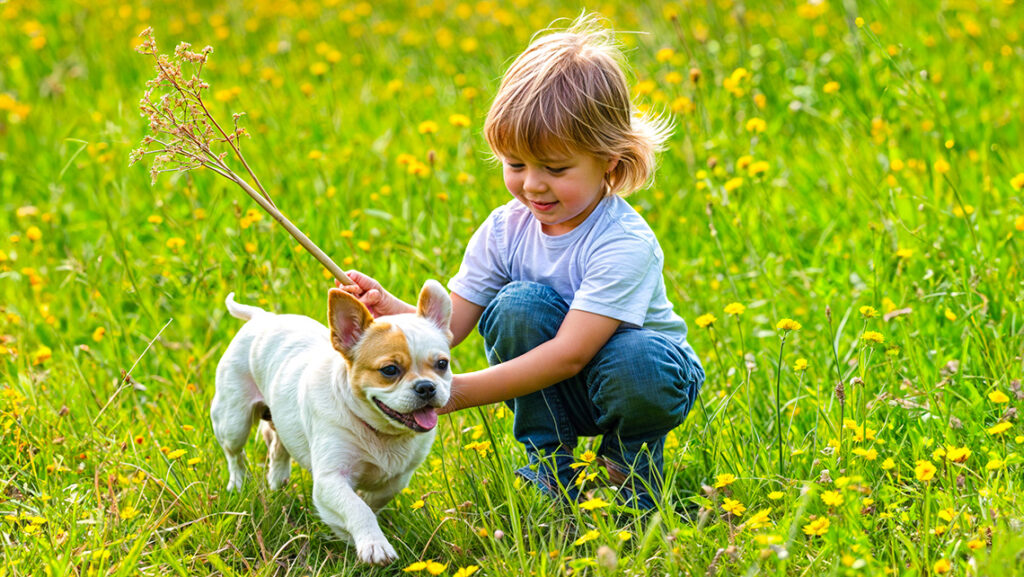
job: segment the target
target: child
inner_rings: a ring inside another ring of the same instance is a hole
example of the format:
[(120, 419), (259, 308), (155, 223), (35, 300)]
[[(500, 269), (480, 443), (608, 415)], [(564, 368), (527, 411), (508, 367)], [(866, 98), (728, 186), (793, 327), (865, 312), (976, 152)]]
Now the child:
[[(705, 377), (700, 361), (686, 340), (687, 328), (667, 298), (662, 274), (663, 254), (651, 229), (622, 197), (644, 186), (653, 172), (654, 156), (669, 133), (668, 123), (635, 113), (613, 35), (585, 14), (564, 31), (537, 37), (506, 73), (485, 122), (485, 138), (503, 167), (504, 182), (514, 199), (493, 211), (471, 238), (458, 273), (448, 284), (453, 302), (453, 347), (479, 324), (490, 368), (455, 376), (447, 412), (506, 400), (514, 411), (514, 437), (525, 445), (532, 465), (516, 472), (551, 495), (578, 496), (572, 450), (580, 436), (603, 436), (598, 452), (616, 485), (634, 479), (627, 494), (632, 506), (652, 509), (660, 491), (665, 435), (682, 422), (693, 405)], [(375, 316), (408, 312), (415, 309), (388, 293), (377, 281), (352, 270), (356, 286), (344, 287), (363, 301)]]

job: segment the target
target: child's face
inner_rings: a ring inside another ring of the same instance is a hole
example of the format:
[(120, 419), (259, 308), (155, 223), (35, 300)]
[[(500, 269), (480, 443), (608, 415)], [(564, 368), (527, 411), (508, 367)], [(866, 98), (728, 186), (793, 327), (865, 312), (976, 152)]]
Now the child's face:
[(552, 157), (539, 158), (523, 155), (503, 155), (503, 177), (507, 188), (512, 195), (526, 206), (540, 223), (544, 233), (555, 236), (567, 233), (583, 222), (602, 199), (605, 191), (604, 180), (605, 174), (613, 169), (619, 161), (617, 157), (600, 157), (578, 151), (558, 154)]

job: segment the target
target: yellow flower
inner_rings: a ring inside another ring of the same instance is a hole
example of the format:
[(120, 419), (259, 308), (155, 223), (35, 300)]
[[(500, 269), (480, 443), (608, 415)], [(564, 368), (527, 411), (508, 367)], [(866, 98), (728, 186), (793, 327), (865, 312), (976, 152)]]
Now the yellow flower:
[(978, 539), (973, 539), (967, 543), (968, 548), (972, 550), (976, 550), (981, 548), (985, 546), (985, 541)]
[(874, 331), (867, 331), (862, 334), (861, 339), (862, 341), (878, 343), (884, 343), (884, 336), (880, 332)]
[(793, 331), (797, 331), (801, 329), (802, 325), (798, 322), (792, 319), (788, 318), (784, 318), (777, 323), (776, 328), (778, 330)]
[(988, 395), (989, 400), (995, 403), (1000, 404), (1009, 403), (1009, 398), (1006, 394), (1001, 391), (996, 390), (992, 392)]
[(725, 182), (724, 188), (727, 192), (731, 192), (736, 189), (740, 187), (743, 183), (743, 177), (735, 177)]
[(659, 50), (658, 51), (655, 56), (658, 62), (666, 62), (672, 59), (675, 54), (675, 50), (671, 48), (666, 47)]
[(826, 491), (820, 495), (823, 502), (830, 507), (842, 505), (844, 501), (844, 497), (837, 491)]
[(92, 334), (92, 339), (96, 342), (100, 342), (104, 338), (106, 330), (103, 326), (95, 328)]
[(432, 134), (437, 132), (439, 127), (437, 123), (433, 121), (429, 120), (420, 123), (418, 127), (418, 132), (421, 134)]
[(126, 506), (120, 509), (119, 518), (122, 520), (129, 520), (133, 518), (139, 514), (139, 511), (130, 505), (126, 505)]
[(617, 537), (620, 541), (624, 542), (628, 541), (632, 538), (632, 534), (628, 531), (620, 531), (617, 535)]
[(37, 226), (32, 226), (27, 229), (25, 234), (28, 239), (33, 242), (41, 240), (42, 236), (42, 232)]
[(479, 566), (473, 565), (469, 565), (461, 568), (455, 573), (453, 577), (468, 577), (474, 573), (479, 570)]
[(427, 563), (422, 561), (418, 561), (411, 564), (403, 569), (403, 572), (417, 572), (422, 571), (427, 568)]
[(454, 126), (459, 127), (468, 127), (470, 124), (470, 120), (468, 116), (460, 114), (453, 114), (449, 116), (449, 123)]
[(871, 306), (863, 306), (859, 308), (860, 314), (865, 318), (875, 318), (878, 314), (876, 309)]
[(862, 457), (868, 461), (873, 461), (877, 458), (878, 454), (876, 450), (872, 448), (866, 449), (860, 447), (856, 447), (851, 451), (855, 454)]
[(185, 245), (186, 241), (182, 238), (178, 237), (172, 237), (166, 241), (166, 247), (174, 251), (181, 249)]
[(742, 315), (745, 311), (746, 307), (742, 304), (737, 302), (734, 302), (729, 304), (725, 307), (724, 312), (729, 315), (734, 316)]
[(920, 481), (925, 482), (929, 482), (934, 476), (937, 470), (934, 464), (927, 460), (920, 460), (916, 462), (915, 472), (916, 478)]
[(714, 488), (720, 488), (725, 487), (735, 482), (736, 478), (733, 474), (728, 473), (725, 473), (717, 475), (715, 485), (714, 483)]
[(748, 174), (751, 176), (757, 176), (768, 171), (770, 164), (766, 161), (758, 161), (751, 164), (748, 169)]
[(151, 215), (147, 218), (147, 222), (157, 225), (161, 224), (163, 222), (163, 218), (159, 215)]
[(167, 456), (168, 459), (173, 460), (177, 459), (185, 455), (186, 451), (183, 449), (178, 449), (168, 453)]
[(1010, 184), (1014, 189), (1019, 191), (1024, 189), (1024, 173), (1020, 173), (1010, 179)]
[(768, 498), (772, 500), (779, 500), (783, 498), (784, 497), (784, 493), (780, 491), (773, 491), (768, 494)]
[(745, 124), (746, 131), (756, 133), (761, 133), (765, 131), (766, 127), (766, 121), (760, 118), (750, 118)]
[(721, 508), (732, 515), (739, 516), (747, 509), (742, 503), (737, 500), (725, 498), (721, 507)]
[(939, 174), (943, 174), (947, 173), (950, 169), (950, 164), (944, 159), (938, 159), (934, 164), (934, 170)]
[(768, 508), (759, 511), (753, 515), (744, 523), (744, 527), (751, 529), (759, 529), (768, 526), (772, 524), (769, 518), (769, 514), (772, 509)]
[(1005, 464), (1003, 460), (998, 458), (992, 458), (986, 465), (986, 469), (990, 471), (995, 471), (1001, 469)]
[(598, 538), (600, 536), (600, 532), (596, 530), (590, 530), (582, 536), (575, 540), (573, 544), (574, 546), (578, 546)]
[(830, 525), (829, 518), (822, 517), (812, 521), (803, 527), (803, 532), (809, 536), (821, 536), (827, 533)]
[(446, 570), (448, 564), (442, 564), (431, 560), (426, 562), (426, 569), (428, 573), (435, 576), (440, 574)]
[(1014, 227), (1016, 231), (1024, 231), (1024, 215), (1017, 217), (1014, 222)]
[(701, 328), (706, 328), (714, 324), (717, 320), (715, 316), (709, 313), (700, 316), (695, 319), (696, 324)]
[(900, 248), (895, 253), (898, 258), (909, 259), (913, 254), (913, 250), (905, 248)]
[(934, 564), (933, 568), (934, 574), (945, 574), (950, 572), (952, 568), (951, 562), (946, 559), (940, 559)]
[(611, 504), (599, 497), (590, 499), (579, 504), (579, 508), (590, 511), (600, 508), (606, 507)]
[(957, 316), (951, 309), (947, 308), (945, 308), (944, 312), (944, 316), (947, 320), (951, 322), (956, 321), (958, 317)]
[(895, 461), (891, 458), (886, 458), (881, 465), (882, 470), (892, 470), (895, 466)]
[(840, 87), (839, 83), (834, 81), (830, 81), (824, 85), (823, 90), (826, 94), (832, 94), (839, 91)]
[(807, 369), (809, 364), (806, 358), (800, 358), (795, 361), (793, 366), (793, 370), (798, 372), (803, 371)]
[(991, 435), (999, 435), (1003, 433), (1012, 428), (1012, 424), (1007, 421), (1003, 421), (986, 430), (987, 433)]
[(37, 365), (41, 364), (47, 361), (52, 358), (52, 349), (45, 345), (41, 345), (32, 355), (32, 364)]
[(946, 453), (946, 459), (952, 462), (961, 463), (965, 462), (970, 456), (972, 452), (969, 448), (965, 447), (956, 448), (954, 447), (948, 447)]
[(424, 500), (420, 499), (415, 501), (411, 504), (410, 508), (414, 510), (417, 510), (423, 507), (425, 504)]

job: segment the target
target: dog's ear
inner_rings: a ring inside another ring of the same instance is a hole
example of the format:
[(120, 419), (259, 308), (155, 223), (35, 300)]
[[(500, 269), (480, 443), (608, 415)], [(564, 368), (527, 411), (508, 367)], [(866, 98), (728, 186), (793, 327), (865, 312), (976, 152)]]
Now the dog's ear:
[(425, 318), (446, 333), (451, 341), (450, 325), (452, 310), (452, 304), (450, 296), (438, 281), (431, 279), (424, 284), (418, 298), (418, 315)]
[(350, 359), (349, 352), (358, 341), (366, 329), (373, 321), (372, 313), (357, 298), (345, 291), (335, 288), (329, 289), (328, 318), (331, 334), (332, 346), (345, 357)]

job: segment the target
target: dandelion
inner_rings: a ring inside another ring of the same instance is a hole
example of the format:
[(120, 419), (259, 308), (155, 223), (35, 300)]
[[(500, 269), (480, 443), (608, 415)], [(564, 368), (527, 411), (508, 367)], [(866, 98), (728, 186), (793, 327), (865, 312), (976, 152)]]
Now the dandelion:
[(915, 475), (918, 480), (924, 482), (930, 482), (937, 470), (934, 464), (927, 460), (920, 460), (916, 462), (915, 471)]
[(751, 176), (757, 176), (767, 172), (771, 165), (766, 161), (758, 161), (751, 164), (748, 169), (748, 174)]
[(1003, 404), (1009, 402), (1009, 398), (1006, 394), (1001, 391), (996, 390), (988, 394), (988, 397), (991, 402), (998, 404)]
[(946, 174), (950, 169), (950, 164), (944, 159), (939, 159), (934, 163), (933, 167), (936, 173), (941, 174)]
[(765, 131), (767, 125), (765, 120), (756, 117), (750, 119), (745, 123), (745, 127), (746, 131), (759, 134)]
[(600, 532), (596, 530), (590, 530), (578, 539), (574, 541), (573, 546), (578, 546), (588, 542), (596, 539), (600, 536)]
[(39, 365), (44, 363), (52, 358), (52, 349), (45, 345), (40, 345), (32, 355), (32, 365)]
[(1012, 428), (1012, 424), (1008, 421), (1004, 421), (997, 424), (992, 427), (987, 429), (986, 432), (990, 435), (994, 436), (1003, 434), (1003, 433)]
[(579, 508), (585, 510), (590, 511), (595, 510), (601, 508), (607, 507), (611, 504), (599, 497), (590, 499), (579, 504)]
[(186, 242), (183, 238), (179, 237), (172, 237), (166, 241), (166, 247), (173, 251), (177, 251), (184, 247)]
[(802, 325), (798, 322), (792, 319), (788, 318), (784, 318), (777, 323), (776, 328), (777, 330), (790, 331), (797, 331), (801, 329)]
[(35, 242), (41, 240), (43, 235), (41, 230), (36, 226), (30, 226), (26, 231), (25, 235), (30, 241)]
[(696, 318), (695, 323), (701, 328), (706, 328), (710, 326), (714, 325), (717, 319), (713, 314), (707, 313)]
[(1020, 173), (1010, 179), (1010, 183), (1013, 188), (1018, 191), (1024, 189), (1024, 173)]
[(435, 576), (440, 574), (447, 569), (447, 564), (442, 564), (432, 560), (426, 562), (426, 569), (428, 573)]
[(895, 254), (898, 258), (903, 259), (908, 259), (912, 256), (914, 251), (911, 249), (903, 248), (899, 248)]
[(940, 559), (934, 564), (933, 569), (934, 573), (939, 575), (948, 573), (952, 570), (952, 565), (950, 561), (946, 559)]
[(731, 192), (737, 189), (743, 184), (744, 180), (742, 177), (735, 177), (725, 182), (723, 186), (726, 192)]
[(724, 310), (725, 313), (731, 316), (737, 316), (741, 315), (745, 312), (746, 308), (742, 303), (734, 302), (727, 305)]
[(737, 500), (725, 498), (721, 507), (724, 510), (728, 513), (737, 517), (742, 515), (746, 508), (742, 503)]
[(713, 488), (722, 488), (727, 486), (735, 482), (736, 478), (733, 474), (729, 473), (724, 473), (716, 476), (716, 481)]
[(468, 566), (459, 568), (453, 577), (468, 577), (474, 573), (479, 570), (479, 566), (473, 565)]
[(874, 331), (866, 331), (861, 335), (861, 340), (867, 342), (871, 342), (880, 344), (884, 342), (884, 336), (880, 332)]
[(839, 83), (835, 81), (831, 81), (824, 84), (823, 90), (825, 94), (833, 94), (839, 91), (840, 87)]
[(465, 115), (461, 114), (453, 114), (449, 116), (449, 122), (452, 126), (459, 127), (467, 127), (471, 124), (469, 117)]
[(167, 453), (167, 458), (170, 460), (175, 460), (185, 455), (187, 452), (183, 449), (177, 449)]
[(803, 527), (803, 532), (809, 536), (822, 536), (826, 534), (830, 526), (830, 522), (828, 518), (822, 517), (812, 521)]
[(878, 313), (874, 307), (870, 306), (863, 306), (859, 308), (859, 312), (864, 318), (868, 319), (877, 317)]
[(621, 542), (625, 542), (631, 539), (633, 535), (628, 531), (621, 531), (617, 533), (617, 537)]
[(799, 358), (794, 362), (793, 369), (794, 371), (799, 372), (805, 371), (809, 365), (807, 358)]
[(785, 495), (783, 492), (779, 491), (772, 491), (767, 495), (770, 500), (779, 500), (783, 499)]
[(873, 461), (877, 458), (878, 454), (876, 450), (872, 448), (868, 449), (865, 449), (861, 447), (856, 447), (851, 451), (855, 454), (863, 458), (868, 461)]
[(425, 503), (423, 499), (418, 499), (411, 504), (410, 507), (413, 510), (417, 510), (421, 508), (425, 505)]
[(949, 447), (946, 452), (945, 458), (951, 462), (960, 463), (964, 463), (970, 456), (972, 452), (968, 447), (961, 447), (957, 448), (953, 447)]
[(106, 331), (105, 327), (100, 326), (96, 328), (93, 332), (91, 337), (94, 342), (100, 342), (104, 338)]
[(891, 458), (886, 458), (880, 465), (882, 469), (887, 471), (895, 468), (895, 461)]
[(137, 516), (141, 512), (131, 505), (127, 505), (120, 509), (119, 516), (120, 520), (129, 520)]
[(402, 572), (419, 572), (425, 570), (427, 567), (427, 563), (422, 561), (417, 561), (404, 568)]
[(996, 471), (1002, 468), (1005, 464), (1003, 460), (999, 458), (992, 458), (986, 465), (986, 469), (989, 471)]
[(826, 491), (820, 495), (822, 501), (827, 505), (831, 507), (835, 507), (843, 504), (845, 498), (837, 491)]
[(769, 515), (772, 509), (768, 508), (759, 511), (748, 518), (744, 525), (745, 528), (752, 529), (760, 529), (771, 525), (772, 524), (769, 518)]
[(439, 128), (437, 122), (429, 120), (420, 123), (418, 127), (418, 132), (421, 134), (433, 134), (437, 132)]

